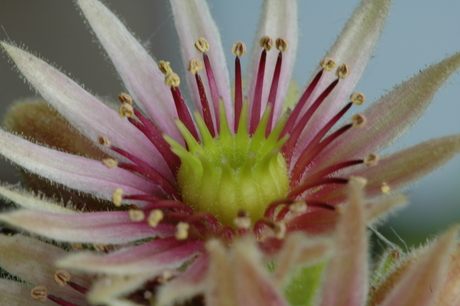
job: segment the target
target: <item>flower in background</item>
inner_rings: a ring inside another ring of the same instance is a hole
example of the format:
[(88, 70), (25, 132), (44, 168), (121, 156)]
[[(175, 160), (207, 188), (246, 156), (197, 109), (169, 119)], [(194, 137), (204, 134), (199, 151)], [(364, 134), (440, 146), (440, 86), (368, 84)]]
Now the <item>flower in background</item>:
[[(369, 291), (366, 225), (405, 202), (404, 196), (388, 196), (445, 163), (460, 150), (460, 135), (437, 138), (381, 159), (375, 154), (400, 137), (423, 113), (437, 90), (460, 65), (459, 52), (401, 84), (339, 128), (334, 126), (354, 104), (364, 104), (365, 94), (352, 91), (370, 58), (389, 11), (390, 1), (362, 1), (297, 101), (289, 101), (288, 92), (297, 47), (297, 2), (266, 0), (244, 87), (240, 59), (247, 52), (245, 43), (234, 43), (235, 73), (233, 93), (219, 36), (205, 1), (171, 1), (183, 57), (190, 74), (185, 77), (194, 109), (188, 108), (180, 89), (181, 80), (166, 61), (155, 62), (113, 13), (97, 0), (78, 0), (78, 5), (121, 76), (128, 93), (120, 93), (118, 113), (46, 62), (7, 42), (1, 44), (19, 71), (57, 112), (52, 111), (42, 102), (26, 102), (13, 107), (5, 123), (16, 134), (0, 130), (0, 153), (30, 173), (28, 181), (32, 189), (46, 194), (62, 194), (72, 202), (69, 206), (16, 188), (0, 187), (0, 193), (23, 208), (0, 215), (4, 222), (53, 241), (70, 243), (74, 253), (64, 256), (65, 251), (50, 244), (20, 235), (3, 237), (0, 266), (23, 281), (2, 280), (2, 302), (21, 305), (41, 301), (66, 305), (94, 303), (113, 305), (163, 305), (190, 300), (194, 303), (212, 305), (310, 305), (362, 305), (366, 302), (387, 305), (430, 305), (446, 297), (455, 298), (455, 285), (457, 276), (446, 273), (448, 265), (454, 269), (456, 227), (450, 230), (424, 250), (404, 256), (398, 249), (388, 253), (375, 273)], [(16, 133), (30, 137), (42, 145), (27, 140)]]

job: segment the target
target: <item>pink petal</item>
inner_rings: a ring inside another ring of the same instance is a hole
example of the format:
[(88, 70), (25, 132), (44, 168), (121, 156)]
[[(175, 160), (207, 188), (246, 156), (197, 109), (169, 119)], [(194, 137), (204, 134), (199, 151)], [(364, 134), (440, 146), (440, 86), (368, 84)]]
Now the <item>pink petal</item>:
[[(143, 134), (130, 124), (126, 118), (120, 118), (116, 112), (102, 103), (72, 80), (44, 61), (17, 47), (2, 42), (1, 44), (16, 65), (18, 69), (34, 88), (76, 128), (83, 134), (96, 143), (100, 136), (107, 136), (114, 146), (128, 150), (133, 154), (156, 167), (165, 176), (172, 178), (170, 171), (158, 151)], [(109, 154), (115, 154), (103, 146), (98, 146)]]
[(254, 38), (253, 45), (249, 62), (250, 64), (248, 76), (248, 82), (247, 95), (250, 101), (253, 99), (256, 82), (257, 74), (260, 57), (262, 49), (259, 44), (260, 39), (264, 36), (268, 36), (275, 40), (278, 38), (283, 38), (288, 42), (289, 46), (288, 50), (283, 53), (283, 61), (280, 76), (279, 85), (275, 101), (268, 101), (269, 94), (276, 62), (279, 51), (274, 48), (267, 54), (267, 63), (265, 67), (265, 76), (263, 86), (261, 115), (263, 114), (267, 102), (271, 102), (275, 105), (273, 117), (275, 121), (279, 118), (290, 82), (297, 51), (298, 34), (297, 9), (297, 2), (293, 0), (280, 1), (276, 0), (268, 0), (264, 2), (262, 15), (259, 24), (257, 32)]
[(306, 213), (291, 220), (286, 224), (287, 230), (288, 232), (292, 231), (296, 231), (300, 230), (313, 235), (319, 234), (328, 233), (335, 229), (339, 215), (337, 211), (325, 210), (318, 210)]
[[(372, 57), (374, 48), (379, 38), (389, 12), (391, 0), (363, 0), (354, 12), (340, 35), (335, 43), (327, 53), (326, 56), (336, 61), (337, 65), (347, 64), (350, 69), (350, 74), (346, 78), (341, 80), (337, 88), (333, 91), (319, 108), (305, 129), (301, 139), (307, 144), (314, 136), (349, 100), (349, 96), (359, 80), (370, 58)], [(320, 82), (307, 103), (307, 108), (326, 87), (336, 79), (335, 73), (330, 72), (324, 74)]]
[(127, 29), (119, 19), (105, 6), (101, 2), (94, 0), (78, 0), (78, 4), (100, 42), (108, 54), (132, 97), (163, 132), (178, 141), (183, 140), (173, 120), (177, 115), (172, 97), (168, 86), (164, 85), (164, 77), (158, 68), (157, 64), (138, 41)]
[(102, 199), (111, 200), (113, 192), (118, 188), (122, 188), (126, 194), (153, 194), (158, 193), (159, 188), (152, 183), (136, 175), (122, 169), (117, 168), (113, 169), (108, 169), (102, 162), (65, 153), (34, 144), (22, 138), (6, 132), (0, 129), (0, 153), (15, 163), (26, 169), (43, 177), (73, 189), (91, 194)]
[(44, 302), (35, 300), (31, 297), (31, 291), (35, 286), (33, 285), (22, 283), (15, 281), (0, 278), (0, 305), (17, 306), (22, 306), (26, 305), (31, 306), (57, 306), (53, 301), (48, 300)]
[(457, 53), (452, 56), (426, 69), (419, 74), (398, 86), (392, 91), (374, 103), (363, 113), (367, 120), (366, 126), (361, 129), (352, 129), (328, 147), (323, 155), (319, 159), (315, 169), (319, 169), (335, 163), (339, 161), (348, 160), (356, 158), (362, 158), (367, 154), (380, 151), (390, 145), (396, 140), (407, 132), (410, 127), (421, 117), (428, 106), (437, 90), (444, 84), (451, 74), (455, 72), (460, 66), (460, 53)]
[(58, 265), (65, 268), (70, 267), (90, 272), (127, 275), (143, 273), (160, 274), (168, 269), (174, 269), (179, 267), (203, 250), (203, 241), (184, 242), (176, 240), (174, 237), (169, 239), (160, 239), (145, 243), (139, 246), (104, 255), (97, 255), (90, 253), (79, 253), (68, 257), (58, 262)]
[[(9, 237), (4, 235), (0, 235), (0, 244), (2, 247), (0, 254), (0, 265), (3, 269), (27, 282), (35, 286), (40, 285), (47, 287), (49, 293), (70, 301), (78, 303), (85, 303), (86, 299), (84, 295), (67, 286), (59, 286), (54, 280), (54, 275), (58, 269), (55, 265), (55, 261), (68, 255), (68, 252), (49, 244), (37, 240), (32, 238), (19, 235)], [(69, 269), (72, 281), (84, 287), (88, 288), (91, 284), (88, 278), (83, 276), (79, 273), (75, 273)], [(30, 288), (27, 297), (30, 297)]]
[(445, 279), (451, 253), (453, 252), (456, 237), (458, 233), (458, 226), (455, 226), (444, 234), (418, 257), (416, 261), (402, 277), (380, 306), (399, 306), (408, 305), (427, 306), (432, 305), (441, 290)]
[(70, 215), (24, 210), (19, 210), (8, 213), (0, 214), (0, 220), (25, 230), (59, 241), (88, 243), (107, 244), (120, 244), (142, 239), (153, 237), (173, 236), (177, 228), (175, 226), (161, 223), (155, 228), (150, 227), (146, 222), (134, 222), (130, 220), (129, 213), (125, 211), (103, 212), (75, 214)]
[[(181, 44), (181, 50), (183, 63), (187, 67), (190, 60), (197, 57), (201, 60), (202, 56), (195, 48), (194, 44), (197, 39), (201, 37), (206, 39), (210, 45), (210, 49), (207, 53), (209, 57), (219, 93), (224, 102), (226, 112), (228, 119), (229, 125), (233, 127), (233, 115), (229, 76), (223, 49), (219, 33), (214, 21), (210, 13), (207, 3), (203, 0), (191, 0), (187, 1), (177, 0), (170, 0), (176, 27)], [(201, 109), (200, 99), (194, 75), (188, 72), (186, 77), (191, 96), (196, 108)], [(211, 101), (211, 96), (209, 93), (209, 88), (207, 88), (208, 95), (208, 100)], [(218, 106), (218, 101), (214, 101), (214, 105)]]
[(365, 304), (367, 292), (368, 265), (367, 250), (367, 241), (366, 224), (364, 207), (362, 189), (365, 183), (363, 179), (359, 178), (351, 178), (349, 184), (349, 194), (347, 206), (343, 207), (343, 214), (337, 225), (335, 240), (335, 249), (327, 268), (322, 287), (321, 298), (321, 305), (326, 306), (334, 305), (337, 306), (356, 306)]

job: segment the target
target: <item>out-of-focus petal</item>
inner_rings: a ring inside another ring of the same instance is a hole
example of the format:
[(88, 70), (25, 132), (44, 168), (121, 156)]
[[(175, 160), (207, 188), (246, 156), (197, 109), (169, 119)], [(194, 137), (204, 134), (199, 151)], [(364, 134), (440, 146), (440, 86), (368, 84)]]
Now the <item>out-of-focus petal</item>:
[(22, 191), (13, 190), (5, 187), (0, 186), (0, 195), (9, 200), (10, 200), (24, 208), (49, 212), (62, 213), (75, 213), (75, 211), (71, 209), (63, 207), (63, 206), (53, 202), (41, 199), (36, 195)]
[(182, 140), (173, 120), (177, 115), (172, 97), (168, 86), (164, 85), (164, 76), (158, 68), (157, 64), (143, 47), (116, 16), (100, 2), (95, 0), (78, 0), (78, 4), (100, 42), (108, 54), (129, 92), (135, 101), (149, 116), (162, 131), (177, 141)]
[[(67, 286), (59, 286), (54, 279), (54, 275), (58, 269), (55, 265), (55, 261), (63, 257), (68, 255), (68, 252), (54, 246), (29, 237), (17, 235), (9, 237), (4, 235), (0, 235), (0, 244), (2, 247), (0, 254), (0, 265), (3, 269), (25, 281), (32, 284), (45, 286), (48, 290), (48, 292), (67, 300), (79, 303), (87, 301), (84, 295)], [(84, 287), (88, 288), (91, 284), (88, 277), (81, 276), (79, 273), (74, 273), (70, 269), (71, 275), (71, 280), (76, 283)], [(27, 297), (30, 297), (30, 288)]]
[(390, 292), (381, 305), (384, 306), (400, 306), (407, 305), (430, 306), (437, 297), (441, 290), (445, 279), (450, 257), (453, 250), (458, 232), (458, 226), (455, 226), (442, 235), (436, 242), (431, 244), (408, 270), (407, 272), (402, 275), (399, 281)]
[(412, 78), (402, 83), (393, 90), (368, 107), (363, 113), (367, 120), (367, 125), (360, 129), (350, 129), (343, 137), (338, 139), (326, 149), (324, 154), (318, 159), (315, 167), (321, 168), (335, 163), (339, 161), (348, 160), (356, 158), (363, 158), (363, 152), (377, 152), (387, 147), (400, 137), (405, 134), (408, 130), (422, 115), (432, 100), (435, 93), (460, 66), (460, 52), (438, 63), (431, 66)]
[(365, 180), (361, 178), (351, 177), (349, 184), (349, 194), (347, 206), (343, 207), (343, 213), (337, 225), (335, 237), (335, 248), (331, 259), (326, 269), (324, 280), (321, 291), (321, 301), (319, 305), (328, 306), (332, 305), (339, 306), (349, 306), (364, 305), (366, 300), (367, 290), (368, 267), (366, 222), (362, 190), (365, 184)]
[(339, 215), (337, 211), (327, 210), (323, 209), (307, 213), (297, 217), (289, 221), (286, 225), (288, 232), (300, 230), (313, 235), (326, 233), (330, 233), (334, 229), (338, 219)]
[(203, 241), (197, 241), (184, 243), (173, 238), (167, 239), (161, 239), (146, 243), (132, 248), (125, 249), (106, 255), (97, 255), (90, 253), (81, 253), (70, 256), (59, 261), (58, 266), (66, 268), (73, 268), (83, 270), (88, 272), (114, 274), (127, 275), (142, 273), (160, 274), (167, 269), (174, 269), (179, 267), (187, 261), (201, 252), (203, 248)]
[[(162, 157), (150, 141), (124, 118), (120, 118), (116, 112), (105, 105), (65, 75), (42, 60), (21, 49), (3, 42), (1, 44), (13, 61), (20, 72), (41, 95), (47, 101), (76, 128), (83, 134), (96, 143), (100, 136), (108, 137), (114, 146), (130, 150), (130, 152), (145, 161), (155, 165), (156, 169), (170, 179), (172, 175)], [(115, 154), (100, 144), (100, 148), (113, 156)]]
[(146, 222), (134, 222), (130, 220), (129, 213), (125, 211), (105, 212), (74, 214), (61, 214), (24, 210), (18, 210), (8, 213), (0, 214), (0, 220), (28, 231), (59, 241), (108, 244), (119, 244), (156, 236), (162, 237), (167, 236), (173, 236), (176, 230), (175, 226), (161, 223), (157, 227), (153, 228)]
[(406, 196), (402, 195), (395, 195), (370, 204), (366, 205), (366, 219), (369, 224), (386, 217), (390, 211), (392, 211), (403, 208), (407, 204), (407, 200)]
[(448, 269), (447, 276), (437, 300), (434, 304), (436, 306), (443, 306), (460, 305), (460, 244), (458, 243), (456, 244), (455, 251), (451, 256)]
[[(407, 186), (418, 179), (443, 165), (460, 152), (460, 135), (453, 135), (440, 138), (429, 140), (413, 147), (400, 151), (380, 160), (378, 165), (353, 172), (353, 175), (361, 176), (368, 179), (368, 183), (366, 187), (366, 197), (374, 197), (398, 190)], [(332, 191), (330, 190), (319, 191), (316, 196), (329, 203), (339, 203), (345, 200), (346, 196), (346, 188), (340, 187)]]
[(56, 306), (56, 304), (49, 300), (43, 302), (43, 301), (34, 300), (31, 296), (31, 291), (35, 286), (33, 285), (22, 283), (15, 281), (0, 278), (0, 305), (17, 306), (22, 306), (26, 305), (31, 306)]
[(253, 47), (251, 51), (250, 64), (248, 76), (248, 87), (246, 91), (250, 102), (253, 99), (256, 82), (259, 61), (261, 54), (260, 39), (265, 36), (268, 36), (274, 40), (281, 38), (285, 39), (289, 45), (288, 49), (283, 54), (283, 61), (281, 71), (279, 85), (275, 101), (268, 101), (275, 66), (277, 60), (278, 52), (275, 48), (267, 53), (267, 60), (265, 68), (265, 76), (263, 86), (261, 116), (263, 113), (267, 102), (275, 103), (275, 107), (273, 110), (275, 123), (279, 117), (282, 109), (289, 85), (296, 57), (298, 40), (298, 20), (297, 1), (293, 0), (280, 1), (276, 0), (266, 0), (263, 5), (263, 9), (257, 32), (254, 38)]
[(0, 129), (0, 153), (10, 160), (24, 168), (45, 178), (73, 189), (91, 194), (102, 199), (111, 200), (113, 193), (116, 189), (121, 188), (126, 194), (145, 194), (158, 193), (159, 188), (152, 183), (134, 174), (119, 168), (109, 169), (99, 161), (65, 153), (34, 144), (18, 136), (13, 135)]
[[(181, 50), (183, 63), (187, 67), (190, 60), (194, 58), (202, 58), (201, 54), (195, 49), (195, 41), (201, 37), (206, 39), (210, 43), (210, 48), (207, 52), (212, 68), (218, 91), (224, 102), (226, 112), (230, 126), (233, 126), (233, 111), (230, 90), (230, 84), (228, 71), (219, 32), (211, 15), (207, 3), (203, 0), (191, 0), (187, 1), (177, 0), (170, 0), (176, 27), (181, 45)], [(196, 85), (195, 76), (188, 72), (186, 76), (188, 87), (196, 108), (201, 110), (200, 96)], [(219, 101), (213, 101), (214, 107), (218, 106)], [(211, 96), (208, 90), (208, 100), (211, 101)]]

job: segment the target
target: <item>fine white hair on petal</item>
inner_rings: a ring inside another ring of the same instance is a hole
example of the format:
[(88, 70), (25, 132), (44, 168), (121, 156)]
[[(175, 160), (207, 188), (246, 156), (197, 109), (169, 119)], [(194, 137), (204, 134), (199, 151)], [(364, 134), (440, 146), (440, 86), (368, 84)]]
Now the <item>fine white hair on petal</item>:
[[(210, 60), (219, 94), (223, 100), (228, 120), (230, 126), (233, 126), (233, 114), (231, 97), (229, 75), (223, 48), (218, 30), (209, 10), (207, 3), (203, 0), (170, 0), (176, 27), (181, 45), (181, 50), (183, 63), (187, 67), (190, 60), (194, 58), (201, 58), (200, 54), (195, 48), (195, 41), (201, 37), (206, 39), (210, 43), (210, 48), (207, 52)], [(201, 109), (200, 99), (196, 84), (195, 78), (193, 74), (187, 73), (186, 77), (191, 96), (196, 108)], [(211, 105), (211, 95), (208, 93), (208, 100)], [(214, 101), (214, 105), (218, 105), (218, 101)]]
[(119, 168), (109, 169), (100, 161), (69, 154), (34, 144), (18, 136), (11, 134), (0, 129), (0, 153), (13, 162), (30, 171), (52, 181), (73, 189), (84, 192), (103, 199), (111, 200), (113, 192), (118, 188), (122, 188), (126, 194), (158, 194), (159, 189), (156, 185), (137, 175)]
[(250, 57), (250, 66), (248, 72), (248, 79), (246, 93), (250, 101), (252, 101), (257, 77), (258, 66), (262, 48), (260, 47), (259, 42), (263, 36), (268, 36), (274, 40), (281, 38), (285, 39), (289, 45), (288, 49), (283, 54), (283, 60), (278, 89), (275, 101), (267, 101), (269, 94), (278, 53), (276, 49), (267, 53), (267, 60), (265, 68), (265, 75), (263, 84), (262, 103), (261, 114), (263, 114), (267, 102), (275, 103), (273, 120), (276, 122), (281, 114), (285, 97), (288, 89), (296, 57), (298, 40), (297, 0), (291, 0), (281, 1), (277, 0), (265, 0), (263, 6), (263, 10), (256, 35), (255, 35)]
[[(21, 49), (3, 42), (1, 44), (23, 75), (42, 96), (47, 101), (77, 129), (84, 135), (96, 143), (100, 136), (108, 137), (113, 145), (120, 148), (126, 149), (139, 158), (152, 165), (168, 179), (172, 179), (172, 174), (158, 151), (145, 136), (124, 118), (120, 118), (118, 114), (85, 90), (75, 82), (53, 67), (42, 60)], [(100, 144), (101, 149), (112, 155), (115, 154)]]
[(125, 26), (109, 9), (100, 2), (95, 0), (78, 0), (78, 4), (100, 42), (108, 54), (129, 92), (138, 104), (164, 133), (182, 143), (182, 138), (174, 123), (173, 119), (177, 117), (176, 109), (169, 88), (164, 83), (164, 76), (158, 68), (157, 64), (138, 41), (128, 30)]

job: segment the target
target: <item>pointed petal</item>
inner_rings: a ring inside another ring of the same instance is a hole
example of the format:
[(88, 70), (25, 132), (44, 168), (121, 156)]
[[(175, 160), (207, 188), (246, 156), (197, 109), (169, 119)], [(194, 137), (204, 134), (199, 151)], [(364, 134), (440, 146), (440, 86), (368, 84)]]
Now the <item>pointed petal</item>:
[(338, 224), (337, 223), (335, 250), (331, 259), (327, 267), (321, 294), (321, 305), (326, 306), (332, 305), (339, 306), (345, 306), (364, 305), (367, 293), (368, 262), (367, 253), (367, 241), (366, 224), (362, 190), (366, 181), (361, 178), (351, 177), (349, 184), (349, 196), (347, 206), (343, 206), (343, 214)]
[(441, 306), (460, 305), (460, 245), (458, 242), (454, 252), (451, 256), (448, 271), (447, 277), (443, 285), (437, 301), (434, 305), (437, 306)]
[(184, 243), (173, 238), (169, 239), (160, 239), (137, 246), (132, 248), (126, 249), (106, 255), (97, 255), (90, 253), (81, 253), (70, 256), (63, 259), (58, 262), (59, 266), (65, 268), (73, 268), (89, 272), (98, 273), (129, 275), (143, 273), (143, 272), (150, 273), (152, 276), (157, 275), (168, 269), (174, 269), (179, 267), (202, 251), (203, 247), (203, 242), (199, 241)]
[(384, 96), (367, 108), (365, 112), (363, 113), (367, 120), (366, 126), (361, 129), (352, 129), (346, 132), (347, 134), (340, 138), (327, 148), (326, 153), (318, 159), (317, 169), (336, 163), (338, 161), (360, 158), (369, 153), (377, 152), (387, 147), (407, 132), (410, 127), (421, 117), (432, 100), (434, 95), (446, 81), (460, 66), (460, 52), (438, 63), (431, 66), (423, 71), (419, 74), (398, 86), (392, 91)]
[(0, 214), (0, 220), (28, 231), (59, 241), (104, 244), (120, 244), (150, 237), (161, 237), (174, 235), (176, 228), (175, 226), (161, 223), (155, 228), (150, 227), (146, 222), (134, 222), (130, 220), (129, 213), (125, 211), (103, 212), (75, 214), (70, 215), (23, 210), (19, 210), (8, 213)]
[(50, 300), (42, 301), (34, 300), (31, 296), (31, 290), (36, 286), (0, 278), (0, 305), (17, 306), (21, 306), (25, 305), (34, 306), (55, 306), (56, 304)]
[[(184, 273), (177, 278), (167, 283), (160, 288), (157, 298), (157, 306), (163, 306), (170, 305), (174, 302), (179, 302), (204, 292), (206, 288), (205, 277), (208, 268), (209, 258), (208, 254), (205, 253), (194, 261), (187, 269)], [(176, 288), (182, 288), (179, 290)]]
[[(452, 135), (426, 141), (416, 146), (398, 152), (380, 160), (376, 166), (366, 168), (352, 173), (352, 174), (364, 177), (368, 179), (368, 183), (366, 187), (366, 198), (375, 197), (391, 191), (396, 191), (407, 186), (417, 180), (443, 165), (460, 152), (460, 135)], [(318, 198), (329, 203), (340, 203), (345, 199), (346, 191), (342, 186), (333, 191), (323, 190), (317, 193)]]
[(373, 223), (377, 221), (377, 222), (384, 218), (392, 211), (397, 210), (403, 208), (407, 204), (407, 200), (406, 196), (402, 195), (396, 195), (391, 197), (366, 205), (366, 218), (368, 225)]
[(52, 181), (63, 185), (73, 189), (91, 194), (102, 199), (111, 200), (113, 192), (119, 187), (129, 194), (145, 194), (158, 193), (159, 188), (150, 182), (134, 174), (119, 168), (112, 169), (108, 169), (102, 162), (61, 152), (34, 144), (22, 138), (6, 132), (0, 129), (0, 153), (15, 163), (28, 170)]
[[(311, 139), (349, 100), (349, 96), (359, 80), (370, 58), (372, 57), (374, 48), (379, 38), (388, 15), (391, 4), (391, 0), (363, 0), (356, 9), (335, 43), (327, 53), (326, 56), (335, 60), (338, 65), (347, 64), (350, 69), (350, 73), (346, 78), (341, 80), (337, 88), (333, 91), (319, 108), (307, 126), (302, 135), (302, 141), (308, 143)], [(324, 74), (316, 88), (312, 94), (306, 106), (308, 107), (331, 82), (336, 79), (335, 73), (331, 72)]]
[(436, 298), (442, 288), (448, 267), (449, 259), (454, 247), (456, 237), (458, 233), (458, 226), (454, 226), (444, 234), (423, 253), (407, 272), (402, 276), (400, 280), (389, 294), (387, 298), (383, 301), (382, 306), (416, 305), (421, 306), (430, 306)]
[(63, 207), (63, 206), (58, 204), (51, 201), (47, 201), (43, 199), (41, 199), (36, 195), (22, 191), (16, 191), (6, 187), (0, 186), (0, 195), (6, 199), (10, 200), (24, 208), (49, 212), (62, 213), (75, 213), (75, 211), (71, 209)]
[(101, 2), (94, 0), (80, 0), (77, 2), (95, 34), (109, 56), (123, 81), (127, 89), (135, 101), (149, 116), (162, 131), (177, 141), (181, 141), (180, 133), (178, 131), (173, 120), (177, 115), (172, 97), (168, 86), (164, 85), (164, 77), (158, 68), (157, 64), (138, 41), (115, 15), (105, 6)]
[[(102, 103), (65, 75), (42, 60), (21, 49), (2, 42), (1, 44), (16, 65), (18, 69), (30, 83), (42, 96), (47, 101), (76, 128), (83, 134), (96, 143), (100, 136), (107, 136), (114, 146), (129, 149), (131, 153), (156, 167), (164, 175), (172, 177), (168, 168), (158, 151), (147, 138), (124, 118), (120, 118), (117, 113)], [(111, 155), (115, 154), (100, 144), (99, 147)]]
[[(232, 102), (230, 92), (230, 83), (226, 61), (219, 33), (215, 23), (210, 13), (207, 3), (203, 0), (191, 0), (187, 1), (177, 0), (170, 0), (176, 27), (181, 45), (182, 60), (186, 68), (190, 60), (194, 58), (202, 58), (201, 54), (195, 49), (195, 41), (201, 37), (206, 39), (210, 43), (210, 48), (207, 53), (209, 57), (219, 93), (224, 102), (226, 112), (230, 126), (233, 126), (233, 115)], [(194, 75), (187, 72), (186, 79), (194, 104), (197, 109), (201, 109), (200, 99)], [(209, 100), (211, 96), (208, 94)]]
[[(29, 237), (17, 235), (9, 237), (4, 235), (0, 235), (0, 244), (2, 247), (0, 254), (0, 265), (3, 269), (25, 281), (34, 285), (41, 285), (47, 288), (48, 292), (67, 300), (81, 303), (86, 301), (84, 295), (67, 286), (59, 286), (54, 280), (54, 275), (58, 269), (55, 265), (55, 261), (65, 256), (69, 253), (54, 246)], [(84, 287), (89, 287), (91, 283), (88, 277), (83, 276), (78, 273), (74, 273), (70, 270), (72, 281)], [(30, 297), (30, 288), (27, 297)]]
[[(280, 115), (291, 78), (297, 51), (298, 34), (297, 1), (293, 0), (282, 1), (272, 0), (265, 0), (263, 6), (263, 11), (253, 43), (253, 47), (251, 51), (250, 64), (248, 75), (248, 82), (247, 95), (250, 101), (252, 100), (256, 83), (258, 66), (261, 52), (259, 41), (264, 36), (268, 36), (275, 40), (278, 38), (283, 38), (289, 43), (289, 47), (287, 51), (283, 52), (283, 61), (280, 76), (279, 86), (275, 101), (268, 101), (271, 84), (278, 54), (278, 50), (272, 50), (267, 53), (267, 63), (265, 67), (265, 76), (263, 84), (262, 102), (264, 106), (269, 102), (275, 103), (274, 116), (274, 120), (278, 119)], [(266, 107), (261, 107), (261, 115), (264, 111)]]

